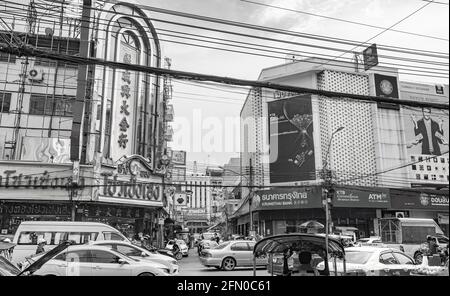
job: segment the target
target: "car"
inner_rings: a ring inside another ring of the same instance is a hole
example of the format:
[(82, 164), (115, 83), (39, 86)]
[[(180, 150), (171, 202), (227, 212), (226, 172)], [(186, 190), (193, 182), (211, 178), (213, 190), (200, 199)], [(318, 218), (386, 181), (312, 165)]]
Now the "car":
[[(253, 250), (255, 242), (243, 240), (237, 241), (227, 241), (213, 248), (202, 250), (199, 258), (202, 264), (207, 267), (213, 267), (227, 271), (233, 270), (237, 267), (253, 266)], [(267, 266), (267, 259), (262, 257), (256, 259), (256, 266)]]
[(368, 238), (361, 238), (356, 241), (355, 246), (382, 246), (383, 244), (380, 236), (372, 236)]
[(189, 252), (188, 254), (189, 249), (184, 240), (176, 239), (176, 240), (169, 240), (166, 246), (166, 249), (171, 250), (172, 250), (174, 242), (175, 241), (177, 241), (176, 242), (180, 249), (180, 253), (181, 253), (183, 257), (188, 257)]
[[(360, 247), (351, 247), (345, 249), (346, 269), (346, 275), (361, 276), (408, 276), (420, 267), (413, 258), (395, 248), (387, 248), (379, 247), (364, 246)], [(338, 260), (336, 264), (338, 274), (344, 275), (342, 260)], [(334, 261), (329, 261), (330, 274), (334, 274)], [(317, 269), (320, 270), (324, 269), (324, 262), (322, 262), (317, 265)]]
[[(284, 261), (283, 254), (272, 254), (272, 260), (268, 260), (267, 269), (268, 273), (274, 275), (283, 275), (283, 267)], [(293, 252), (291, 256), (288, 259), (288, 265), (290, 272), (294, 274), (299, 272), (300, 263), (299, 259), (298, 252)], [(319, 263), (323, 261), (322, 257), (315, 253), (312, 253), (312, 265), (315, 266)]]
[(146, 260), (140, 260), (134, 259), (119, 252), (105, 246), (87, 245), (75, 245), (67, 247), (66, 249), (52, 257), (40, 267), (40, 269), (34, 272), (35, 275), (48, 276), (170, 276), (170, 270), (164, 265)]
[(128, 256), (134, 259), (141, 260), (145, 261), (146, 260), (164, 265), (169, 269), (171, 275), (175, 275), (179, 273), (179, 268), (177, 260), (167, 255), (163, 255), (156, 252), (152, 252), (146, 249), (127, 242), (121, 241), (94, 241), (89, 243), (92, 245), (103, 246), (110, 248)]

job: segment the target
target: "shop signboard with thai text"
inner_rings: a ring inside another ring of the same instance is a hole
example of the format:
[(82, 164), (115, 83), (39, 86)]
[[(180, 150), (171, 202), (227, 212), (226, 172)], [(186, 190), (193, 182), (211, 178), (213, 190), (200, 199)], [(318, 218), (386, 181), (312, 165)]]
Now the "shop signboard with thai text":
[(92, 171), (89, 171), (88, 167), (83, 166), (80, 168), (79, 189), (75, 190), (69, 190), (73, 175), (72, 165), (53, 164), (6, 161), (0, 161), (0, 199), (17, 200), (31, 200), (41, 201), (52, 200), (67, 201), (71, 199), (81, 200), (91, 200)]
[(375, 188), (366, 187), (364, 188), (349, 188), (337, 187), (335, 196), (333, 200), (333, 206), (336, 207), (361, 208), (390, 208), (391, 202), (389, 193), (389, 189)]
[(449, 211), (449, 196), (444, 194), (421, 192), (412, 192), (400, 190), (391, 190), (392, 202), (392, 208), (395, 209), (405, 210), (409, 209), (432, 210), (447, 212)]
[(253, 200), (253, 207), (260, 210), (277, 209), (283, 209), (320, 208), (322, 204), (320, 188), (312, 187), (303, 188), (299, 187), (300, 188), (295, 188), (283, 189), (283, 188), (267, 190), (256, 191)]
[(101, 202), (107, 202), (147, 206), (163, 206), (162, 197), (162, 179), (153, 175), (149, 160), (139, 155), (133, 155), (128, 157), (114, 169), (103, 168), (101, 174), (100, 189), (98, 193), (98, 200)]

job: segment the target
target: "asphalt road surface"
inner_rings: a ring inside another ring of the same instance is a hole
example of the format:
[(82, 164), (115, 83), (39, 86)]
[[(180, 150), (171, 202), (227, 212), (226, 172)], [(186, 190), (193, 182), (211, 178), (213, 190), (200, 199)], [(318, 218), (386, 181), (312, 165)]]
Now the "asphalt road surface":
[[(213, 267), (209, 268), (202, 265), (199, 258), (197, 253), (196, 248), (189, 250), (189, 256), (184, 258), (179, 261), (179, 275), (182, 276), (253, 276), (253, 267), (249, 268), (245, 267), (241, 268), (237, 268), (232, 271), (227, 271), (219, 270)], [(269, 274), (265, 268), (257, 268), (256, 276), (269, 276)]]

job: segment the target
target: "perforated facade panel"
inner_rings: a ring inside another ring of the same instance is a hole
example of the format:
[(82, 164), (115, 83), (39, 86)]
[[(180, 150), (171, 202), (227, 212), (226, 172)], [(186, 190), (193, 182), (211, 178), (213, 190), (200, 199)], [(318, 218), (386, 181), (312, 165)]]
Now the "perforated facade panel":
[[(334, 135), (328, 156), (330, 169), (335, 172), (338, 184), (343, 184), (363, 186), (377, 186), (377, 178), (375, 174), (377, 170), (374, 132), (376, 121), (376, 107), (373, 103), (369, 103), (347, 99), (343, 99), (320, 97), (319, 101), (320, 123), (321, 142), (322, 150), (322, 158), (325, 160), (332, 133), (340, 127), (344, 127), (344, 129)], [(323, 90), (365, 95), (369, 95), (369, 77), (365, 75), (333, 71), (326, 70), (318, 74), (317, 80), (318, 84), (318, 89)]]

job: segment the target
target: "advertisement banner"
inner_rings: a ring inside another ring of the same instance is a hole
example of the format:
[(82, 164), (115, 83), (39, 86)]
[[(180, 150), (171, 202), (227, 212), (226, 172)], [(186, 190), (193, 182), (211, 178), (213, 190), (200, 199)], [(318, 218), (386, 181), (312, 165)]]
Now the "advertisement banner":
[(253, 198), (253, 206), (257, 209), (262, 210), (285, 209), (295, 209), (318, 208), (322, 207), (321, 188), (309, 187), (307, 188), (294, 188), (284, 189), (280, 188), (270, 190), (256, 191)]
[(432, 210), (436, 210), (445, 212), (449, 212), (449, 196), (441, 194), (434, 194), (422, 192), (407, 192), (399, 190), (391, 190), (392, 202), (392, 209), (409, 209)]
[(391, 76), (376, 74), (374, 74), (375, 90), (376, 96), (381, 97), (395, 98), (398, 99), (399, 97), (399, 93), (397, 81), (397, 77), (395, 76)]
[(313, 123), (311, 95), (303, 95), (281, 100), (273, 101), (268, 103), (269, 127), (270, 138), (269, 142), (270, 146), (270, 183), (280, 183), (313, 180), (315, 179), (315, 160), (314, 156)]
[(338, 187), (336, 190), (336, 194), (333, 202), (333, 206), (336, 207), (361, 208), (390, 208), (391, 202), (389, 193), (389, 189), (375, 188), (350, 188), (352, 189)]
[(181, 151), (173, 150), (172, 153), (172, 158), (171, 160), (172, 164), (177, 165), (186, 165), (186, 151)]

